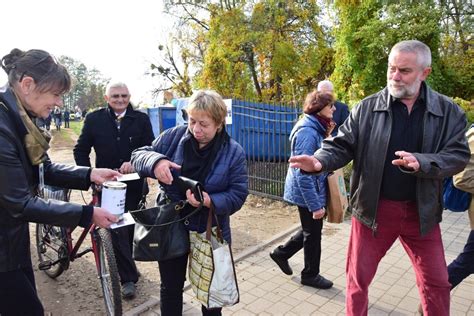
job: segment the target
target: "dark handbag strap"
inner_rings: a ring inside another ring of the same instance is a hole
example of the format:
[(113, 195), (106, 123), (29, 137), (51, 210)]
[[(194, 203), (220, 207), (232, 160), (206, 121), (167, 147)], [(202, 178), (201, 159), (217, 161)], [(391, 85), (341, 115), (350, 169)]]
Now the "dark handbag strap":
[[(183, 176), (179, 176), (178, 178), (174, 179), (173, 183), (177, 185), (184, 193), (188, 189), (190, 189), (192, 193), (199, 203), (200, 203), (198, 207), (190, 213), (180, 219), (160, 224), (146, 224), (141, 222), (135, 217), (135, 221), (140, 224), (147, 227), (161, 227), (169, 225), (186, 220), (195, 214), (203, 208), (204, 199), (203, 194), (204, 189), (201, 183), (192, 179)], [(160, 208), (160, 206), (152, 208), (148, 208), (143, 207), (138, 210), (130, 211), (130, 213), (137, 213), (147, 211), (158, 211)], [(189, 205), (188, 201), (180, 200), (175, 206), (175, 210), (178, 211), (183, 210), (188, 203)], [(146, 205), (143, 202), (142, 206)]]
[(217, 237), (221, 243), (223, 240), (222, 235), (222, 231), (216, 214), (215, 212), (214, 205), (211, 204), (211, 206), (209, 209), (207, 222), (206, 233), (206, 239), (211, 242), (212, 226), (212, 218), (213, 216), (216, 220), (216, 227), (217, 225), (216, 233)]
[[(200, 205), (194, 210), (190, 213), (183, 217), (177, 220), (172, 221), (160, 224), (146, 224), (142, 222), (141, 222), (135, 218), (135, 221), (140, 224), (146, 227), (161, 227), (166, 226), (186, 220), (201, 210), (203, 206), (203, 201), (200, 201)], [(175, 210), (178, 211), (184, 208), (188, 203), (187, 201), (179, 201), (175, 206)], [(128, 212), (133, 213), (137, 213), (141, 212), (155, 210), (157, 210), (161, 207), (154, 207), (152, 208), (145, 208), (137, 210), (131, 211)]]

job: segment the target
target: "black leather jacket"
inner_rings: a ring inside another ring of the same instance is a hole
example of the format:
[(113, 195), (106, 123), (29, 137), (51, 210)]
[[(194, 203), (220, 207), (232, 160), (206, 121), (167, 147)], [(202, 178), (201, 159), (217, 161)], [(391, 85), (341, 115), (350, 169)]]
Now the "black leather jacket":
[[(351, 179), (351, 204), (353, 211), (353, 216), (376, 232), (377, 228), (376, 217), (385, 159), (391, 132), (392, 120), (388, 88), (364, 99), (353, 109), (345, 123), (340, 127), (338, 135), (332, 139), (328, 139), (323, 142), (322, 148), (315, 153), (315, 157), (322, 163), (323, 171), (338, 169), (353, 160), (353, 171)], [(430, 231), (437, 223), (441, 222), (443, 209), (442, 194), (442, 180), (459, 172), (464, 169), (470, 157), (470, 151), (465, 137), (466, 119), (463, 110), (447, 97), (435, 92), (424, 83), (426, 94), (426, 110), (424, 117), (422, 148), (420, 153), (413, 153), (420, 164), (420, 170), (412, 174), (417, 177), (416, 192), (417, 202), (420, 219), (420, 231), (423, 236)]]
[[(82, 218), (83, 208), (80, 204), (66, 203), (52, 200), (48, 201), (38, 198), (35, 194), (38, 183), (38, 167), (31, 164), (24, 147), (23, 139), (27, 131), (19, 116), (15, 97), (10, 88), (7, 86), (0, 89), (0, 240), (0, 272), (10, 271), (31, 266), (30, 249), (29, 222), (37, 222), (62, 226), (76, 226)], [(78, 167), (70, 167), (53, 163), (48, 159), (44, 164), (45, 183), (62, 187), (87, 190), (90, 185), (90, 168)]]

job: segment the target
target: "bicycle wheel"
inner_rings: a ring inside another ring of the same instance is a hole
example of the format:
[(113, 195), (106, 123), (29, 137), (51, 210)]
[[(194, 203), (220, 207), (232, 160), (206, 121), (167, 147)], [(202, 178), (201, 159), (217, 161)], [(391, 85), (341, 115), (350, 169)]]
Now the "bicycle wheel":
[(122, 315), (122, 306), (120, 286), (118, 270), (116, 262), (113, 248), (110, 233), (108, 230), (100, 228), (101, 229), (96, 230), (96, 249), (97, 253), (96, 256), (98, 272), (101, 283), (102, 290), (106, 307), (106, 311), (108, 315)]
[(65, 228), (44, 224), (37, 223), (36, 228), (36, 242), (37, 252), (40, 264), (39, 263), (40, 269), (44, 271), (46, 275), (53, 279), (61, 275), (64, 270), (67, 269), (69, 261), (68, 258), (67, 237), (67, 233)]

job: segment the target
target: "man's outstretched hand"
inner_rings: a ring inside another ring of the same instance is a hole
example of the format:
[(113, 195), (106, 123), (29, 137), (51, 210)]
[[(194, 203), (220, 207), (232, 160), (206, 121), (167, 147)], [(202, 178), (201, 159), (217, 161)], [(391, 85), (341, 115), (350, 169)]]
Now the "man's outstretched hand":
[(290, 157), (289, 161), (290, 163), (290, 167), (294, 168), (298, 168), (303, 170), (307, 172), (317, 172), (321, 170), (322, 166), (320, 162), (313, 156), (307, 155), (298, 155), (296, 156)]

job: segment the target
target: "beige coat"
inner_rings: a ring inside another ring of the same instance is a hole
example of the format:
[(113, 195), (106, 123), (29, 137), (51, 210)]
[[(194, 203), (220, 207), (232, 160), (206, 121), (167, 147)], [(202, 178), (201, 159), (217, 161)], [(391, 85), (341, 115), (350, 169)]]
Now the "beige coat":
[[(463, 171), (457, 174), (453, 178), (453, 182), (455, 187), (464, 191), (469, 192), (472, 196), (474, 193), (474, 128), (470, 128), (466, 134), (468, 140), (471, 153), (471, 156), (467, 166)], [(471, 202), (469, 210), (469, 217), (470, 221), (471, 229), (474, 229), (474, 199), (471, 199)]]

